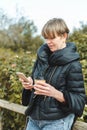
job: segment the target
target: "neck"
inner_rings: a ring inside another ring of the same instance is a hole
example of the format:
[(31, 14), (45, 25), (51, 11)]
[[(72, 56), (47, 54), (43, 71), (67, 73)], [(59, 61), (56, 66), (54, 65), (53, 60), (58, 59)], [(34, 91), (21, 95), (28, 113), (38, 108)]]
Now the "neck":
[(66, 47), (66, 43), (63, 43), (60, 47), (60, 49), (62, 49)]

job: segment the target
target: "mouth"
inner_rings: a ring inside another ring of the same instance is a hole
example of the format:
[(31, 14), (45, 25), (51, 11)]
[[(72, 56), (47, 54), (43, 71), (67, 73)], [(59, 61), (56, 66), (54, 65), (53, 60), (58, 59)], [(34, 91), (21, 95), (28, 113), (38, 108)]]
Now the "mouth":
[(53, 46), (49, 46), (49, 49), (52, 50), (53, 48)]
[(54, 47), (51, 45), (48, 46), (50, 49)]

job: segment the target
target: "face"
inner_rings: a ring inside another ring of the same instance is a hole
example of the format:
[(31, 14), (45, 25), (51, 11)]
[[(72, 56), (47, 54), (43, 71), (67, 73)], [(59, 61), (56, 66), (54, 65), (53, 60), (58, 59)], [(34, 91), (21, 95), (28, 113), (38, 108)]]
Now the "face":
[(64, 49), (62, 48), (66, 47), (66, 42), (65, 44), (66, 38), (63, 36), (58, 36), (53, 39), (46, 39), (46, 42), (50, 50), (53, 52), (57, 50)]

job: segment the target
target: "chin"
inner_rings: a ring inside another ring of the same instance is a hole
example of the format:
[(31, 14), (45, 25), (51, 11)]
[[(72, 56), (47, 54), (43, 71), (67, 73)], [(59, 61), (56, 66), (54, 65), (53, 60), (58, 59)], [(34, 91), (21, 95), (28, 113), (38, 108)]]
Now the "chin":
[(52, 49), (49, 50), (52, 52), (54, 52), (54, 50)]
[(51, 52), (54, 52), (58, 49), (50, 49)]

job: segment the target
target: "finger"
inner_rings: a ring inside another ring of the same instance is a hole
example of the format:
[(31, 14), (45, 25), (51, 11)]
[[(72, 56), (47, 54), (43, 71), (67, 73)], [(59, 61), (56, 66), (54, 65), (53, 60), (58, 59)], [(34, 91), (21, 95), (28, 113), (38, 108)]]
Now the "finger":
[(22, 86), (26, 89), (30, 89), (34, 87), (32, 86), (24, 85)]
[(33, 83), (33, 81), (31, 77), (28, 77), (29, 82)]
[(28, 80), (32, 80), (32, 78), (30, 77), (28, 77)]
[(30, 85), (32, 83), (24, 82), (22, 83), (25, 85)]
[(20, 78), (19, 77), (19, 81), (23, 82), (24, 80)]
[(41, 81), (37, 81), (36, 84), (40, 85), (45, 86), (48, 84), (46, 83)]
[(41, 94), (45, 95), (49, 93), (49, 90), (45, 89), (41, 88), (43, 87), (40, 88), (34, 87), (36, 94), (40, 94), (43, 95)]
[(42, 90), (49, 91), (49, 87), (47, 86), (35, 85), (34, 84), (34, 89), (39, 91)]

